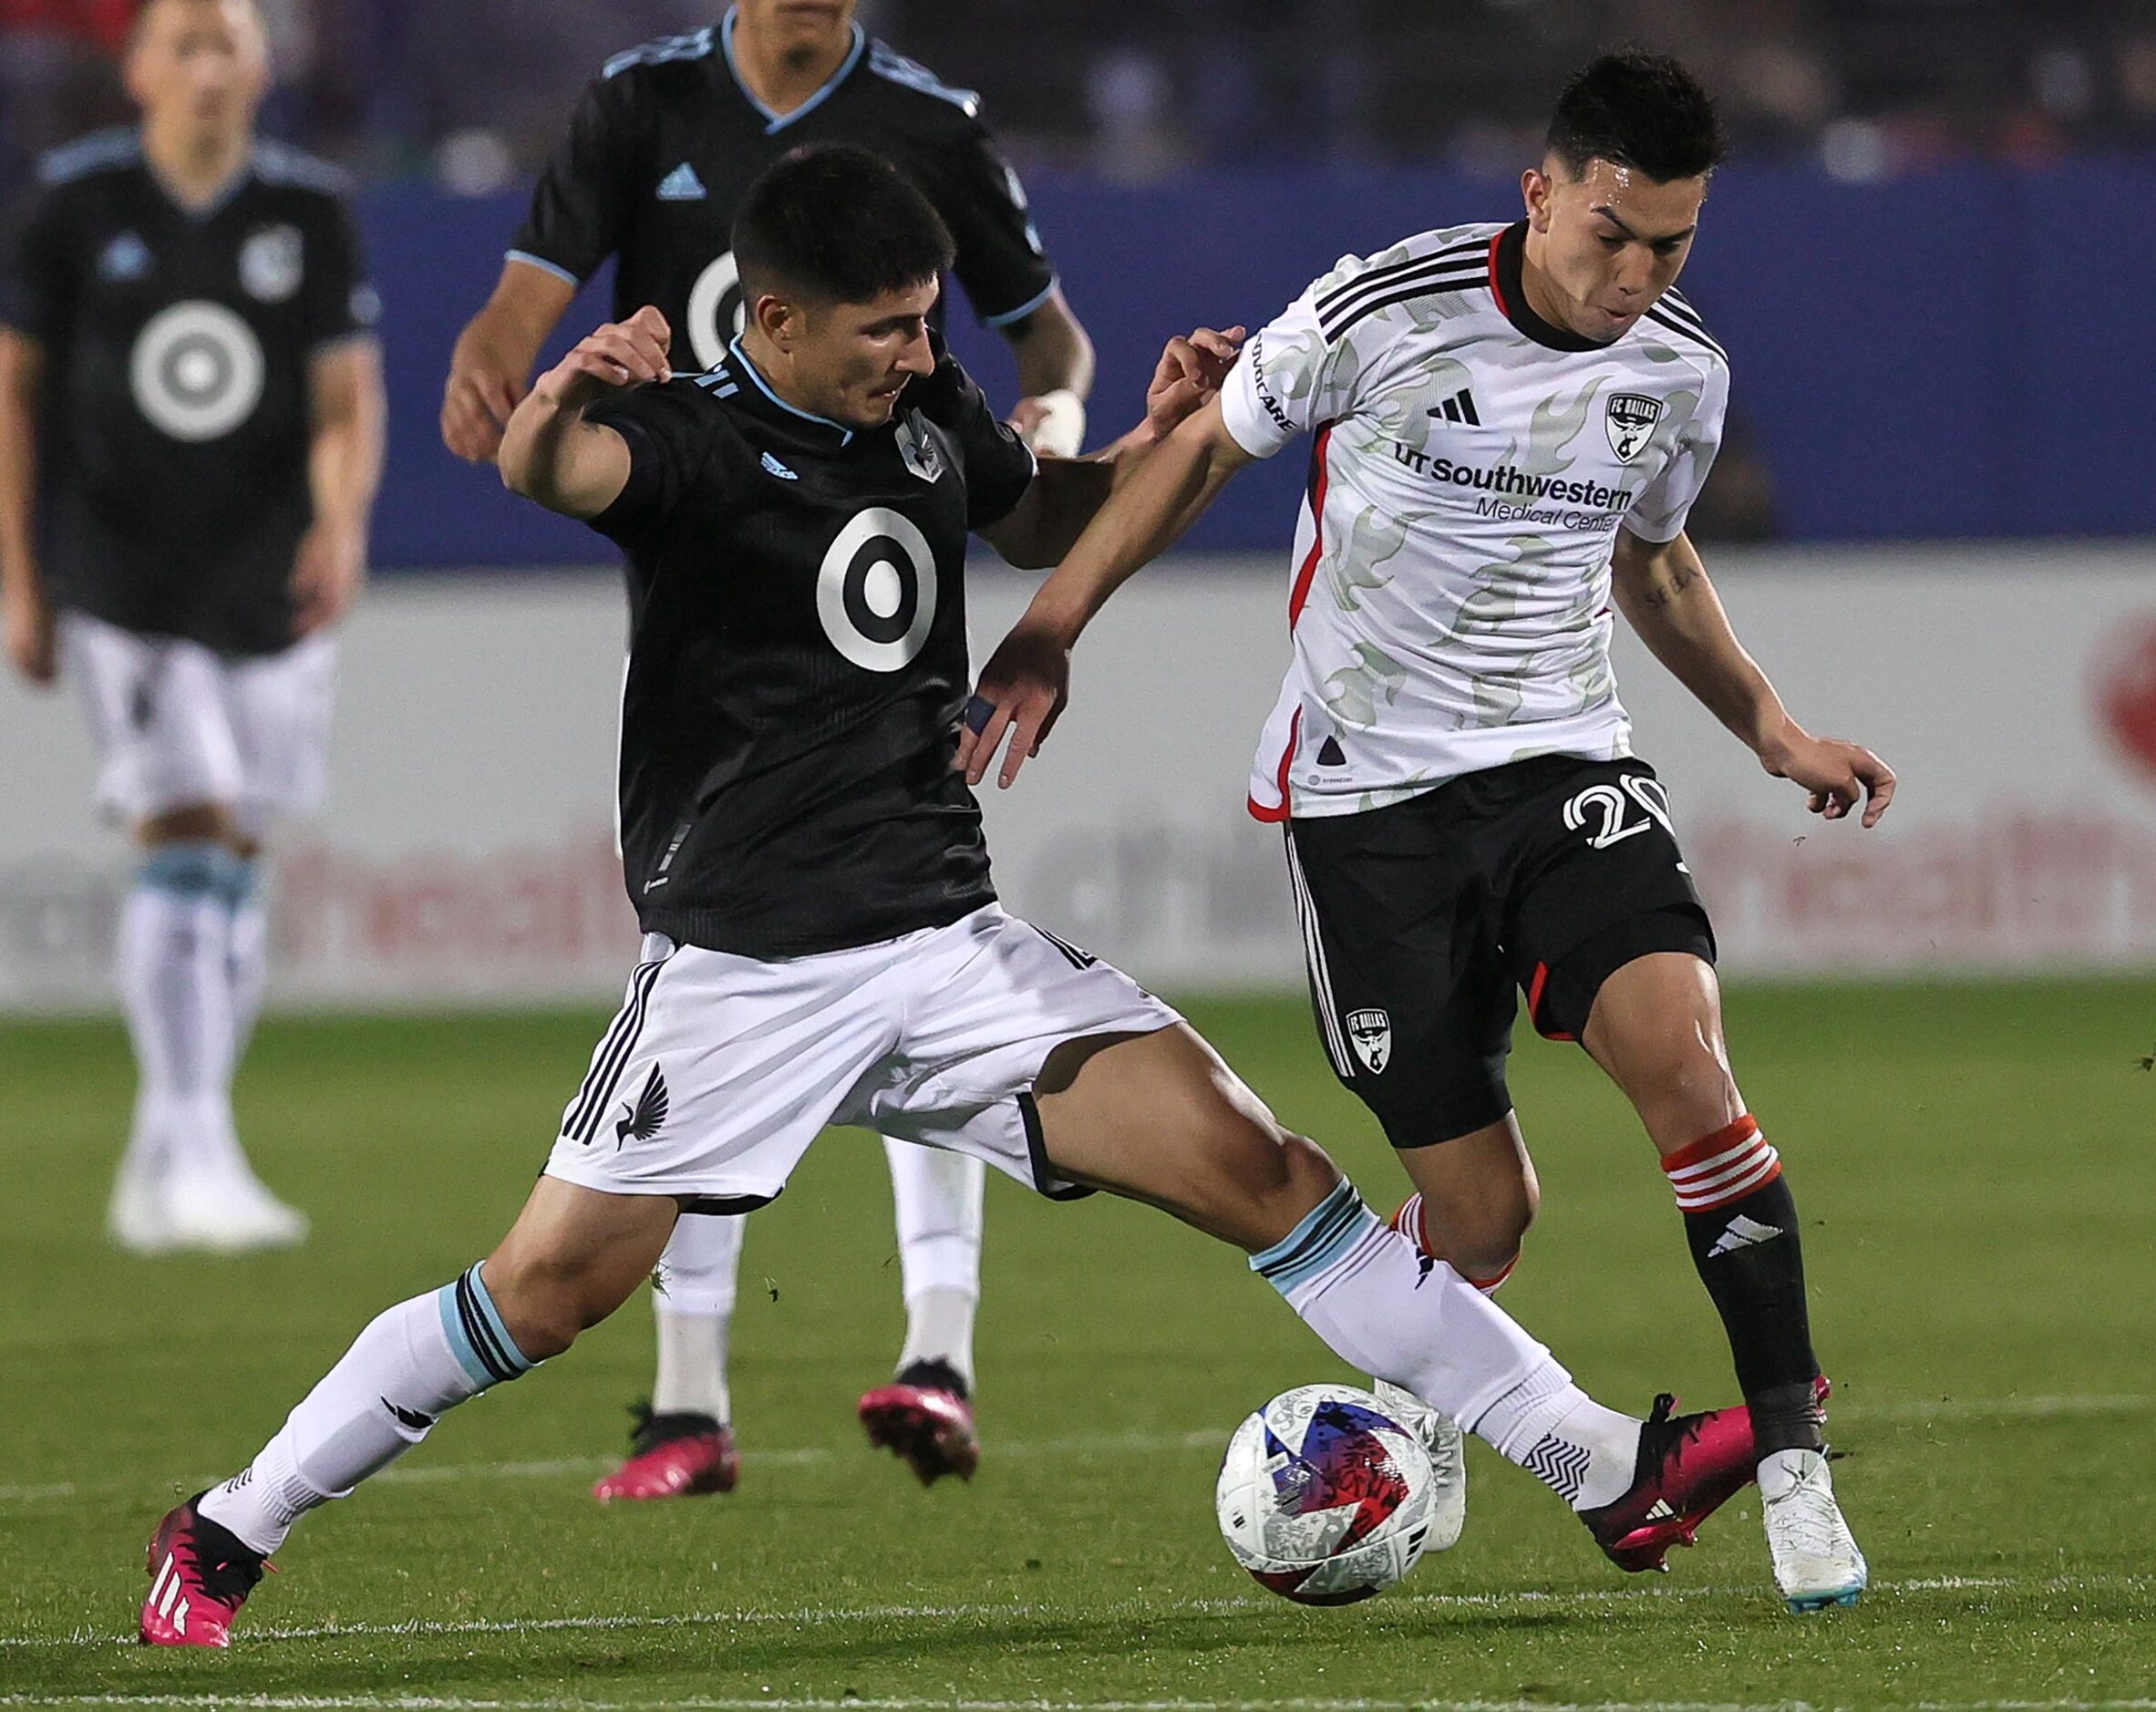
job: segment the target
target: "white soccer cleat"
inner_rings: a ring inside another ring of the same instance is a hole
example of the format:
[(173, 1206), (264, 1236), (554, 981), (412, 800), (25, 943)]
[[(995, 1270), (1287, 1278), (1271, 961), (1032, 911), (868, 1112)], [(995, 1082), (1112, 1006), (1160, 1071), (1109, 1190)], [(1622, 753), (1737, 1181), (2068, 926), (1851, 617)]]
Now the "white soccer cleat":
[(228, 1253), (294, 1246), (304, 1242), (310, 1227), (306, 1215), (281, 1201), (251, 1174), (189, 1175), (167, 1184), (166, 1203), (171, 1245)]
[(1373, 1379), (1373, 1391), (1387, 1414), (1413, 1434), (1428, 1451), (1437, 1478), (1425, 1552), (1449, 1550), (1461, 1537), (1466, 1515), (1467, 1480), (1464, 1433), (1452, 1419), (1406, 1389), (1383, 1379)]
[(108, 1239), (119, 1248), (139, 1255), (154, 1255), (170, 1251), (173, 1240), (161, 1173), (131, 1155), (123, 1160), (108, 1207), (106, 1225)]
[(1856, 1603), (1868, 1583), (1868, 1566), (1834, 1499), (1826, 1455), (1813, 1449), (1786, 1449), (1770, 1454), (1758, 1465), (1758, 1481), (1763, 1501), (1763, 1519), (1777, 1585), (1792, 1611), (1800, 1614)]

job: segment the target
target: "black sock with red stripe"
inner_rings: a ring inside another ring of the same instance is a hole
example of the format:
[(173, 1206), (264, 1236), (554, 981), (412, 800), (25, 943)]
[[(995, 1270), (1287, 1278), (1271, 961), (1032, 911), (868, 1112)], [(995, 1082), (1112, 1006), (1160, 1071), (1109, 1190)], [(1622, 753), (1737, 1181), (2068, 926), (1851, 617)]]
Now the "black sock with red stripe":
[(1722, 1320), (1761, 1457), (1782, 1449), (1823, 1449), (1823, 1418), (1815, 1388), (1819, 1370), (1811, 1346), (1799, 1226), (1793, 1197), (1782, 1175), (1779, 1156), (1749, 1115), (1663, 1160), (1685, 1218), (1687, 1239), (1697, 1268)]

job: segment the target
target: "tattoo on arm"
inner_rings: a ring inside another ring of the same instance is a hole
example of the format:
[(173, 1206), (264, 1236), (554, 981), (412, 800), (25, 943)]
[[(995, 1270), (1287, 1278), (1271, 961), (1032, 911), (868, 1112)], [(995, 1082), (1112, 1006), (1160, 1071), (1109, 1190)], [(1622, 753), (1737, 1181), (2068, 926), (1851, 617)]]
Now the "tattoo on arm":
[(1642, 598), (1646, 605), (1656, 608), (1666, 606), (1695, 581), (1698, 573), (1696, 566), (1680, 562), (1671, 566), (1668, 572), (1655, 581), (1643, 592)]

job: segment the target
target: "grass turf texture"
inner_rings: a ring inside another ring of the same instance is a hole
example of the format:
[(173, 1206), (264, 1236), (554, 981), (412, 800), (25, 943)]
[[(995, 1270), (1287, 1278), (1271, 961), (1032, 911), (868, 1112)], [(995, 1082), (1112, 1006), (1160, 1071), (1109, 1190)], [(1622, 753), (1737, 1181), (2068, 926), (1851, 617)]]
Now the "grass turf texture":
[[(2156, 1082), (2136, 1061), (2156, 1045), (2156, 984), (1741, 992), (1728, 1006), (1741, 1083), (1788, 1160), (1804, 1213), (1819, 1345), (1837, 1384), (1838, 1484), (1873, 1566), (1864, 1605), (1799, 1621), (1772, 1596), (1753, 1495), (1731, 1504), (1666, 1578), (1620, 1576), (1541, 1487), (1476, 1446), (1468, 1536), (1385, 1597), (1348, 1610), (1306, 1612), (1263, 1593), (1230, 1562), (1212, 1520), (1212, 1474), (1233, 1421), (1272, 1393), (1342, 1369), (1235, 1256), (1150, 1212), (1105, 1200), (1054, 1207), (998, 1179), (992, 1189), (981, 1346), (985, 1463), (975, 1484), (926, 1490), (859, 1439), (852, 1401), (888, 1371), (902, 1322), (885, 1176), (876, 1144), (855, 1131), (829, 1136), (749, 1236), (733, 1376), (745, 1475), (732, 1497), (601, 1511), (586, 1490), (624, 1444), (624, 1405), (649, 1383), (649, 1313), (641, 1298), (561, 1361), (458, 1412), (390, 1475), (304, 1524), (250, 1605), (230, 1655), (155, 1654), (130, 1646), (147, 1532), (166, 1504), (240, 1463), (379, 1306), (447, 1280), (490, 1244), (520, 1204), (601, 1017), (272, 1021), (243, 1075), (241, 1119), (266, 1178), (315, 1217), (304, 1252), (242, 1260), (129, 1261), (102, 1244), (100, 1214), (132, 1084), (121, 1033), (110, 1025), (10, 1026), (0, 1031), (1, 1231), (0, 1705), (112, 1696), (270, 1705), (720, 1705), (987, 1702), (1841, 1704), (2102, 1703), (2147, 1695), (2156, 1676), (2156, 1357), (2150, 1341)], [(1704, 1404), (1732, 1396), (1724, 1346), (1645, 1141), (1580, 1054), (1525, 1041), (1513, 1063), (1546, 1208), (1504, 1302), (1606, 1400), (1640, 1409), (1659, 1387)], [(1299, 1004), (1200, 1004), (1191, 1014), (1288, 1121), (1321, 1137), (1381, 1205), (1402, 1183), (1371, 1122), (1329, 1078)]]

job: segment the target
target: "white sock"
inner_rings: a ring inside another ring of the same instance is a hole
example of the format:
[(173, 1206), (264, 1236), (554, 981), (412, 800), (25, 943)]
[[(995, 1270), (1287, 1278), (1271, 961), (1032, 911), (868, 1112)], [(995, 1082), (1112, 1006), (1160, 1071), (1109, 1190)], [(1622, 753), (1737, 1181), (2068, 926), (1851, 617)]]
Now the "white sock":
[(203, 1496), (200, 1511), (264, 1555), (279, 1548), (300, 1515), (351, 1490), (425, 1438), (441, 1413), (535, 1366), (515, 1347), (474, 1266), (456, 1282), (387, 1309), (366, 1327), (347, 1352), (299, 1404), (250, 1466)]
[(654, 1295), (658, 1350), (652, 1404), (655, 1413), (689, 1412), (707, 1415), (723, 1424), (730, 1420), (730, 1393), (727, 1378), (730, 1321), (737, 1299), (738, 1269), (747, 1220), (738, 1216), (687, 1215), (677, 1221), (659, 1264)]
[(953, 1367), (971, 1392), (974, 1383), (974, 1328), (979, 1296), (985, 1171), (983, 1162), (970, 1156), (885, 1139), (892, 1178), (903, 1295), (908, 1315), (907, 1333), (897, 1367), (900, 1372), (917, 1362), (937, 1361)]
[(230, 1103), (233, 1043), (230, 978), (226, 968), (229, 915), (222, 891), (234, 858), (220, 845), (171, 843), (150, 851), (124, 904), (119, 943), (119, 986), (140, 1077), (130, 1152), (141, 1149), (171, 1173), (215, 1174), (244, 1167), (232, 1129)]
[(1584, 1509), (1613, 1501), (1632, 1484), (1640, 1425), (1591, 1402), (1544, 1347), (1446, 1263), (1427, 1256), (1373, 1214), (1345, 1180), (1287, 1237), (1250, 1262), (1336, 1353), (1360, 1370), (1405, 1387)]
[(234, 1039), (233, 1058), (235, 1066), (244, 1059), (262, 1006), (267, 980), (268, 922), (256, 892), (259, 860), (235, 859), (235, 871), (226, 892), (229, 913), (226, 965)]

